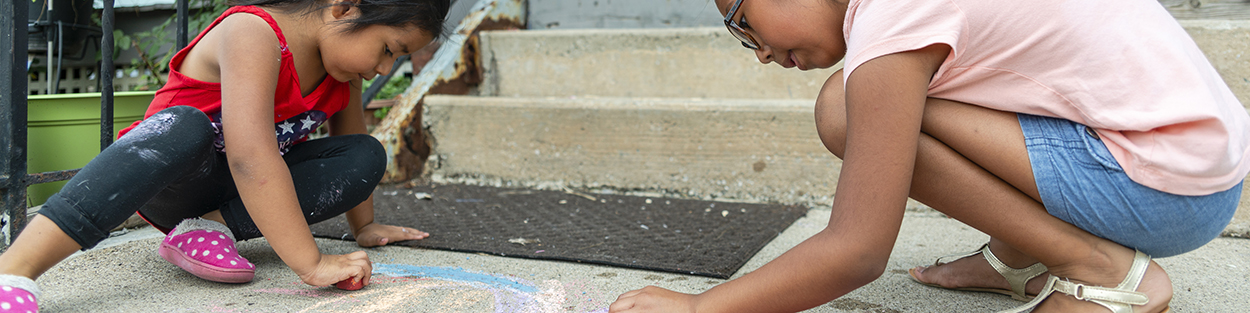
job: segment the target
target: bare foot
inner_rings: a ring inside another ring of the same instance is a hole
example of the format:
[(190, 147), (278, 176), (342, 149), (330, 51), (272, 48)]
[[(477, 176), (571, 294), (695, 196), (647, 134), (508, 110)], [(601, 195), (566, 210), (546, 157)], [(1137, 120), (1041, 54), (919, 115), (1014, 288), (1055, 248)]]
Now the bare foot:
[[(938, 285), (948, 289), (967, 288), (999, 289), (1011, 294), (1011, 287), (1007, 280), (992, 267), (982, 254), (978, 254), (940, 265), (915, 267), (910, 272), (912, 276), (923, 283)], [(1026, 295), (1033, 296), (1042, 290), (1048, 275), (1042, 274), (1030, 280), (1026, 285)], [(1014, 267), (1013, 263), (1003, 259), (1010, 266)], [(1019, 268), (1027, 267), (1027, 264)]]

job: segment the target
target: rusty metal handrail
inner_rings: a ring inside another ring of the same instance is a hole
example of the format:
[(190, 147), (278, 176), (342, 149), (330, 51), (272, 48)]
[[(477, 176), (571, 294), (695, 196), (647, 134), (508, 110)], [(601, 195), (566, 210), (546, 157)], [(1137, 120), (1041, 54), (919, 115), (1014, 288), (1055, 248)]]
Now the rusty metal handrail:
[[(419, 104), (422, 99), (435, 86), (458, 79), (467, 72), (477, 70), (468, 68), (477, 66), (476, 53), (465, 53), (473, 48), (473, 36), (485, 26), (505, 24), (524, 26), (526, 15), (526, 0), (479, 0), (446, 40), (442, 44), (431, 59), (414, 78), (411, 86), (399, 99), (371, 135), (381, 141), (387, 152), (387, 170), (384, 181), (393, 182), (406, 180), (414, 173), (409, 173), (398, 163), (397, 156), (408, 152), (407, 135), (414, 131), (408, 129), (415, 127), (415, 132), (420, 132), (421, 125), (410, 125), (420, 120)], [(511, 21), (511, 23), (503, 23), (499, 21)]]

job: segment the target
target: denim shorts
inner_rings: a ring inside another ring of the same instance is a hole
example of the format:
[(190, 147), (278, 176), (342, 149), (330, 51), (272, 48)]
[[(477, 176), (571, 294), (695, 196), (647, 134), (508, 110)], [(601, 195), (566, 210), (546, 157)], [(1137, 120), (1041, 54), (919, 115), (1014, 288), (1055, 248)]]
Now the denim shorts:
[(1132, 181), (1113, 157), (1092, 128), (1067, 120), (1023, 114), (1018, 114), (1036, 183), (1044, 206), (1050, 214), (1097, 236), (1156, 257), (1168, 257), (1195, 250), (1218, 236), (1231, 220), (1239, 204), (1242, 187), (1242, 182), (1228, 190), (1202, 196), (1184, 196), (1159, 191)]

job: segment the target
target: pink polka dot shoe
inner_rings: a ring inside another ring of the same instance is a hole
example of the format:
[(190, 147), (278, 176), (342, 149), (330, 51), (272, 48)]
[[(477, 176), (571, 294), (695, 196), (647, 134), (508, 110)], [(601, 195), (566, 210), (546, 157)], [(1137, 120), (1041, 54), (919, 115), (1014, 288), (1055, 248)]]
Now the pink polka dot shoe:
[(216, 222), (199, 218), (185, 220), (177, 225), (166, 237), (157, 251), (161, 257), (196, 276), (211, 281), (226, 283), (246, 283), (253, 279), (255, 271), (254, 265), (239, 255), (234, 245), (235, 241), (230, 230), (226, 226)]
[(37, 300), (39, 297), (39, 292), (36, 283), (32, 280), (26, 277), (11, 275), (0, 275), (0, 312), (12, 312), (31, 313), (38, 312)]

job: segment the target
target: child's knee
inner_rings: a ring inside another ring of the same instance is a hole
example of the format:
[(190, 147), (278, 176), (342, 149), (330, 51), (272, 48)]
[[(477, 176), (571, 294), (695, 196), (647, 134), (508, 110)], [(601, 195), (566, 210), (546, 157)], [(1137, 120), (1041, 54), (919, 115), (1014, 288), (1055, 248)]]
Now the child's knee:
[(156, 114), (169, 114), (174, 117), (171, 122), (171, 128), (179, 128), (170, 130), (179, 133), (185, 133), (197, 140), (211, 140), (215, 137), (210, 125), (211, 121), (201, 110), (188, 106), (175, 106), (162, 110)]
[(139, 153), (147, 159), (159, 158), (160, 163), (169, 164), (176, 162), (190, 162), (187, 164), (198, 164), (213, 151), (213, 144), (216, 138), (209, 119), (200, 110), (186, 106), (175, 106), (160, 111), (147, 118), (115, 143), (113, 150), (120, 149), (122, 153)]
[(842, 70), (838, 70), (825, 83), (818, 97), (815, 108), (815, 120), (819, 137), (829, 151), (839, 157), (843, 156), (845, 144), (846, 122), (845, 101)]
[(198, 109), (187, 106), (174, 106), (162, 110), (147, 118), (118, 141), (128, 140), (143, 141), (153, 140), (159, 137), (167, 138), (176, 137), (170, 139), (187, 144), (212, 144), (214, 134), (210, 125), (211, 121)]
[(357, 161), (364, 170), (369, 173), (375, 173), (379, 182), (386, 169), (387, 160), (386, 151), (382, 144), (372, 136), (360, 134), (362, 135), (350, 135), (354, 140), (352, 144), (351, 150), (357, 153)]

